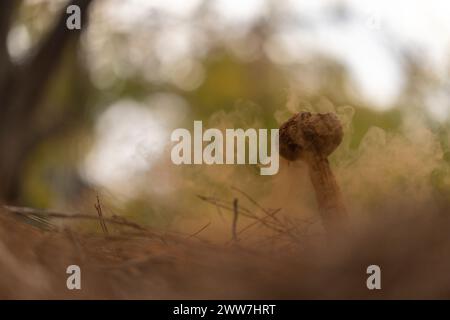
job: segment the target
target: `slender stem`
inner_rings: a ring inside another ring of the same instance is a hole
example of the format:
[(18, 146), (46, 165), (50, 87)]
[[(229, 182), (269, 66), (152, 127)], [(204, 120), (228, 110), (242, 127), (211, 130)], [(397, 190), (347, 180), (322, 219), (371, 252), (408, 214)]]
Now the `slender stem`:
[(232, 227), (232, 237), (233, 241), (237, 241), (237, 228), (238, 210), (238, 200), (236, 197), (233, 202), (233, 207), (234, 211)]
[(328, 159), (316, 153), (309, 153), (305, 160), (308, 165), (310, 178), (315, 191), (319, 209), (325, 229), (330, 232), (334, 232), (346, 223), (347, 219), (347, 211), (345, 207), (341, 192), (334, 175), (330, 167)]

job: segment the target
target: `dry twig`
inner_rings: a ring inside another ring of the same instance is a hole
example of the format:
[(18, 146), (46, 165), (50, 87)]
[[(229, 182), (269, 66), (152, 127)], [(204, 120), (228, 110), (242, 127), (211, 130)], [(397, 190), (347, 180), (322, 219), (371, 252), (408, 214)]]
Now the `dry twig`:
[(236, 233), (237, 226), (238, 212), (239, 214), (238, 207), (238, 200), (236, 197), (233, 202), (233, 213), (232, 232), (232, 237), (233, 241), (237, 241), (237, 231)]
[[(1, 207), (10, 212), (21, 215), (26, 216), (32, 215), (40, 217), (45, 217), (67, 219), (78, 219), (95, 220), (99, 220), (99, 217), (94, 215), (78, 213), (74, 213), (70, 214), (47, 210), (13, 206), (4, 205)], [(112, 218), (107, 218), (103, 217), (103, 220), (109, 223), (130, 227), (142, 231), (148, 231), (148, 229), (141, 226), (133, 222), (131, 222), (122, 217), (113, 216)]]
[(195, 237), (208, 227), (211, 223), (212, 222), (208, 222), (207, 224), (194, 233), (188, 236), (187, 238), (190, 238)]
[(99, 221), (102, 229), (105, 234), (108, 235), (109, 233), (105, 222), (103, 218), (103, 215), (102, 208), (98, 194), (97, 194), (96, 198), (97, 202), (94, 206), (97, 212), (99, 217)]

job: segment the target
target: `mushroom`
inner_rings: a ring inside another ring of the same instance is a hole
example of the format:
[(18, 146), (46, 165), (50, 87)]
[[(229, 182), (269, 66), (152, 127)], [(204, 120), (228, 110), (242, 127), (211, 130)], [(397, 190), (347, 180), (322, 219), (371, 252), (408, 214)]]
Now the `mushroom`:
[(344, 225), (347, 219), (347, 212), (342, 197), (340, 189), (333, 174), (327, 157), (336, 149), (341, 142), (343, 137), (343, 130), (340, 122), (337, 116), (333, 113), (318, 113), (302, 112), (293, 116), (280, 127), (280, 155), (290, 161), (302, 160), (307, 163), (310, 178), (316, 194), (319, 210), (325, 230), (330, 234), (334, 233)]

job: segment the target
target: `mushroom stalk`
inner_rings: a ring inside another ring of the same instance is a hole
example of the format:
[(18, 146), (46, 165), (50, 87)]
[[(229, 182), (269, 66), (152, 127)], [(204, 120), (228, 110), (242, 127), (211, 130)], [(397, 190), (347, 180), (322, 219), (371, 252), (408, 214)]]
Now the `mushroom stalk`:
[(334, 231), (337, 227), (341, 226), (345, 223), (347, 216), (347, 212), (343, 201), (341, 192), (334, 175), (330, 167), (328, 159), (319, 155), (311, 154), (304, 159), (307, 164), (310, 178), (315, 191), (317, 201), (320, 214), (323, 221), (324, 227), (329, 233)]

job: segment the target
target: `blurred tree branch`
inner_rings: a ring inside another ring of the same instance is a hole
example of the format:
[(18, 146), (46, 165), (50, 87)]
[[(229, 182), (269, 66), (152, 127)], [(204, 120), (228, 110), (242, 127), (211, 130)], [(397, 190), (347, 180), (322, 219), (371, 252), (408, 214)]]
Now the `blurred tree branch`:
[[(5, 82), (7, 81), (9, 73), (11, 72), (11, 68), (12, 64), (8, 53), (7, 42), (8, 35), (10, 28), (13, 16), (16, 8), (20, 5), (21, 1), (2, 1), (0, 4), (0, 99), (4, 94)], [(1, 112), (2, 106), (0, 106), (0, 116)], [(4, 101), (1, 98), (0, 101)]]
[[(25, 61), (15, 64), (11, 61), (7, 49), (7, 39), (16, 7), (19, 7), (20, 1), (1, 1), (0, 8), (0, 149), (2, 153), (0, 160), (0, 200), (15, 201), (20, 195), (20, 181), (25, 162), (33, 147), (55, 130), (59, 130), (67, 123), (67, 119), (73, 115), (73, 110), (66, 110), (66, 108), (46, 126), (37, 125), (37, 118), (42, 105), (42, 101), (48, 91), (48, 87), (59, 66), (65, 51), (69, 49), (76, 50), (76, 46), (70, 47), (69, 43), (78, 43), (81, 33), (87, 26), (88, 8), (94, 0), (71, 0), (67, 5), (76, 5), (80, 7), (82, 15), (82, 30), (68, 30), (66, 26), (66, 6), (60, 12), (56, 22), (50, 30), (29, 53)], [(74, 56), (76, 62), (76, 51)]]

